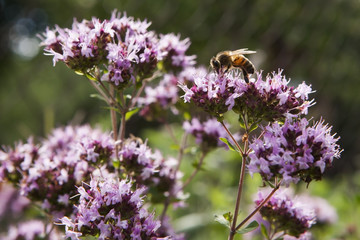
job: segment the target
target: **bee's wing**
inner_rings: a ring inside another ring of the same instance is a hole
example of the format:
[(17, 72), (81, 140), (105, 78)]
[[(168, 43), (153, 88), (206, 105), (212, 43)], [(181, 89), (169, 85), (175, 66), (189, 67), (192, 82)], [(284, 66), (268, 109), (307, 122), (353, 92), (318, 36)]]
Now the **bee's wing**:
[(242, 48), (244, 49), (240, 49), (233, 51), (231, 51), (230, 54), (231, 56), (236, 55), (252, 54), (256, 53), (256, 51), (248, 50), (248, 48)]

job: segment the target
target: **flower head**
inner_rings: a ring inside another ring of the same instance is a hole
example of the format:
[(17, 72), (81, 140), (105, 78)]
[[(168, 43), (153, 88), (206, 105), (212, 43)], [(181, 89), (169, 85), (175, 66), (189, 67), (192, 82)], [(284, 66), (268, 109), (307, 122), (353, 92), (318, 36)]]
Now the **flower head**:
[(140, 115), (149, 120), (154, 120), (163, 121), (167, 114), (167, 112), (170, 108), (172, 114), (177, 115), (179, 111), (178, 109), (182, 109), (184, 106), (179, 104), (180, 94), (181, 96), (182, 92), (178, 87), (178, 84), (182, 84), (192, 82), (197, 75), (201, 75), (205, 74), (205, 68), (201, 67), (197, 68), (191, 67), (186, 67), (180, 73), (174, 74), (173, 72), (167, 73), (161, 78), (159, 82), (155, 82), (152, 86), (145, 86), (144, 97), (140, 97), (137, 102), (139, 107), (141, 107)]
[[(196, 143), (200, 145), (203, 151), (208, 151), (214, 148), (221, 146), (226, 146), (226, 144), (219, 139), (222, 138), (228, 138), (228, 135), (226, 131), (223, 127), (217, 120), (213, 118), (203, 122), (200, 122), (198, 118), (193, 118), (190, 123), (188, 120), (183, 123), (183, 127), (186, 132), (192, 135), (196, 138)], [(234, 138), (239, 138), (236, 134)]]
[(79, 186), (80, 200), (79, 198), (78, 212), (75, 218), (71, 219), (64, 217), (61, 220), (62, 224), (66, 226), (66, 232), (73, 236), (77, 234), (73, 239), (80, 239), (76, 236), (86, 236), (88, 235), (97, 236), (101, 239), (152, 239), (158, 236), (156, 232), (160, 226), (160, 222), (154, 219), (154, 214), (148, 213), (143, 206), (143, 196), (144, 188), (137, 188), (134, 190), (132, 182), (127, 180), (117, 180), (109, 178), (100, 180), (92, 179), (89, 185)]
[(145, 87), (145, 96), (139, 98), (137, 102), (142, 109), (139, 114), (149, 120), (155, 119), (160, 120), (166, 115), (165, 111), (169, 109), (173, 110), (173, 113), (178, 113), (174, 107), (179, 98), (179, 90), (177, 86), (178, 78), (173, 74), (165, 74), (160, 82), (154, 87), (149, 86)]
[(88, 126), (78, 126), (78, 127), (66, 126), (68, 127), (55, 129), (51, 134), (38, 145), (34, 144), (31, 138), (26, 144), (20, 143), (16, 145), (15, 149), (10, 148), (5, 151), (0, 151), (0, 174), (2, 178), (20, 186), (20, 190), (23, 195), (34, 201), (38, 201), (42, 202), (42, 208), (58, 217), (74, 211), (73, 202), (69, 197), (75, 195), (76, 191), (75, 185), (89, 178), (91, 173), (94, 176), (99, 175), (99, 171), (103, 175), (109, 174), (103, 161), (110, 162), (109, 160), (113, 154), (114, 143), (109, 133), (104, 133), (99, 129), (93, 129)]
[(262, 139), (255, 139), (249, 146), (254, 151), (249, 154), (250, 162), (248, 166), (250, 174), (259, 172), (265, 180), (270, 180), (276, 177), (280, 177), (287, 186), (291, 182), (297, 183), (300, 180), (309, 183), (313, 180), (320, 180), (324, 173), (325, 169), (331, 167), (334, 158), (339, 158), (341, 150), (337, 142), (340, 139), (331, 134), (331, 127), (326, 126), (322, 120), (312, 125), (304, 118), (300, 120), (293, 120), (287, 119), (284, 124), (274, 123), (265, 127)]
[(233, 80), (224, 76), (220, 77), (212, 72), (211, 74), (203, 76), (196, 76), (194, 80), (193, 87), (189, 88), (184, 84), (180, 84), (180, 86), (184, 92), (183, 98), (185, 102), (194, 102), (197, 106), (201, 108), (207, 112), (217, 117), (224, 113), (228, 111), (228, 101), (233, 95), (232, 89), (228, 87)]
[(308, 205), (313, 209), (314, 209), (316, 216), (316, 225), (314, 226), (322, 226), (336, 223), (338, 219), (338, 216), (334, 207), (330, 205), (328, 201), (326, 199), (319, 197), (311, 196), (307, 194), (298, 195), (297, 200), (307, 204)]
[(54, 65), (59, 61), (63, 62), (70, 68), (82, 74), (86, 74), (103, 81), (108, 81), (120, 89), (132, 84), (139, 80), (152, 76), (157, 67), (158, 62), (163, 61), (169, 64), (168, 68), (174, 68), (181, 71), (183, 68), (194, 65), (194, 57), (185, 54), (190, 44), (190, 39), (180, 40), (180, 37), (172, 34), (158, 36), (154, 31), (147, 30), (151, 23), (146, 21), (136, 20), (132, 17), (114, 11), (110, 19), (104, 20), (100, 20), (94, 17), (90, 20), (84, 20), (80, 22), (74, 20), (71, 28), (61, 28), (57, 26), (51, 31), (48, 27), (45, 32), (39, 36), (42, 41), (41, 43), (45, 48), (45, 54), (53, 56)]
[[(285, 231), (287, 235), (297, 237), (306, 232), (315, 222), (315, 214), (314, 210), (310, 208), (305, 204), (295, 199), (294, 200), (284, 191), (278, 190), (270, 199), (260, 210), (260, 213), (263, 218), (269, 222), (272, 227), (275, 227), (274, 231), (277, 232)], [(266, 197), (265, 191), (260, 191), (256, 200), (255, 201), (256, 205), (259, 205)]]
[(157, 232), (158, 232), (160, 236), (170, 236), (172, 237), (168, 240), (185, 240), (185, 233), (177, 234), (171, 225), (169, 221), (171, 221), (170, 220), (168, 216), (165, 216), (160, 227)]
[(195, 56), (188, 56), (185, 54), (188, 49), (190, 45), (190, 40), (187, 38), (183, 40), (180, 40), (180, 35), (176, 35), (171, 33), (172, 34), (160, 35), (159, 48), (161, 52), (163, 61), (164, 62), (164, 66), (166, 70), (181, 70), (188, 67), (195, 65)]
[(183, 96), (185, 102), (193, 102), (198, 106), (207, 112), (217, 117), (232, 109), (235, 113), (242, 113), (246, 112), (250, 121), (255, 122), (262, 120), (272, 121), (292, 116), (296, 116), (300, 114), (306, 114), (308, 107), (312, 105), (312, 101), (308, 101), (308, 94), (312, 93), (311, 87), (303, 83), (296, 88), (288, 86), (289, 81), (282, 75), (282, 71), (268, 75), (263, 79), (262, 74), (258, 73), (257, 79), (250, 79), (250, 83), (246, 83), (243, 79), (240, 79), (240, 74), (221, 74), (211, 73), (207, 75), (200, 76), (194, 80), (194, 84), (190, 88), (184, 84), (179, 85), (185, 93)]

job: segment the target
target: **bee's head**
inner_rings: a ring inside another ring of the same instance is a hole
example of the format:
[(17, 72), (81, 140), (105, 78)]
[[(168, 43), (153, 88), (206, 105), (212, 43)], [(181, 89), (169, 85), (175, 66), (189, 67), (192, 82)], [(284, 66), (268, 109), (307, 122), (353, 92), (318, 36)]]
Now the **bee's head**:
[(210, 61), (210, 64), (213, 69), (218, 73), (219, 73), (221, 66), (220, 62), (214, 57), (212, 57)]

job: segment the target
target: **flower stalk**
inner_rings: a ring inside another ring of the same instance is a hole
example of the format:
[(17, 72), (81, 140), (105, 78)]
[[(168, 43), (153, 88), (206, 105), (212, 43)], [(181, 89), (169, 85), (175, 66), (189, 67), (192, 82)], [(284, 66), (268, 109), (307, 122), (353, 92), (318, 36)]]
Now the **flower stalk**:
[(280, 187), (281, 183), (281, 180), (273, 189), (265, 199), (249, 214), (240, 224), (236, 226), (235, 231), (240, 229), (243, 225), (257, 213), (258, 213), (260, 209), (261, 209), (263, 205), (267, 203), (270, 199)]
[[(231, 138), (236, 146), (242, 159), (241, 164), (240, 174), (238, 187), (236, 199), (235, 208), (233, 216), (233, 221), (232, 219), (228, 240), (233, 240), (236, 233), (236, 228), (237, 220), (240, 206), (242, 191), (244, 182), (246, 163), (246, 154), (248, 145), (247, 142), (248, 141), (246, 138), (244, 145), (244, 149), (242, 150), (240, 146), (222, 120), (221, 122), (220, 122)], [(245, 132), (246, 135), (248, 131), (248, 130), (246, 127)]]

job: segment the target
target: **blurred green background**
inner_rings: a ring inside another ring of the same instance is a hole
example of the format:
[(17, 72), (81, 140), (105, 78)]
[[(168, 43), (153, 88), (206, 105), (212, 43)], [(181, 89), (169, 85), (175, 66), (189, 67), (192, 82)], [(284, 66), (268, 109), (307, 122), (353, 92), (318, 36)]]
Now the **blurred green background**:
[[(191, 0), (175, 1), (155, 0), (151, 1), (139, 0), (0, 0), (0, 82), (0, 145), (11, 145), (16, 141), (27, 138), (31, 135), (44, 136), (51, 128), (71, 123), (85, 123), (109, 125), (107, 110), (103, 108), (103, 104), (89, 97), (93, 90), (87, 81), (76, 75), (63, 64), (59, 62), (53, 69), (51, 58), (43, 55), (36, 34), (41, 33), (48, 26), (70, 27), (74, 17), (78, 19), (89, 19), (93, 16), (103, 19), (109, 18), (112, 10), (126, 11), (128, 15), (151, 21), (150, 29), (160, 33), (179, 33), (184, 38), (189, 37), (192, 43), (188, 55), (197, 54), (197, 64), (208, 66), (209, 59), (219, 51), (228, 49), (232, 50), (247, 47), (258, 52), (251, 59), (257, 68), (267, 73), (281, 68), (294, 85), (305, 81), (317, 91), (311, 96), (317, 100), (310, 113), (317, 119), (323, 116), (340, 138), (340, 144), (344, 151), (340, 160), (335, 161), (334, 168), (327, 172), (325, 183), (312, 183), (309, 189), (326, 198), (339, 209), (342, 222), (337, 230), (340, 235), (356, 230), (360, 217), (354, 219), (345, 217), (349, 214), (354, 214), (354, 209), (360, 205), (360, 179), (359, 175), (360, 151), (360, 80), (360, 0), (309, 0), (297, 1), (275, 0), (240, 0), (226, 1), (204, 0), (197, 1)], [(219, 209), (226, 209), (232, 211), (233, 199), (229, 199), (221, 187), (221, 183), (236, 185), (238, 172), (233, 169), (236, 160), (223, 163), (214, 154), (214, 159), (207, 167), (207, 171), (196, 178), (200, 180), (191, 186), (189, 191), (195, 193), (188, 204), (192, 207), (178, 214), (182, 216), (193, 216), (194, 211), (210, 214)], [(193, 232), (188, 229), (193, 237), (188, 239), (205, 239), (206, 234), (216, 234), (211, 231), (223, 231), (221, 226), (207, 225), (201, 217), (204, 224), (193, 223)], [(222, 163), (227, 174), (217, 181), (213, 174)], [(166, 145), (161, 146), (161, 136), (157, 147), (166, 149)], [(212, 187), (204, 187), (206, 182), (213, 183)], [(155, 132), (142, 133), (155, 135)], [(226, 192), (230, 192), (234, 189), (230, 188)], [(204, 189), (202, 194), (198, 189)]]

